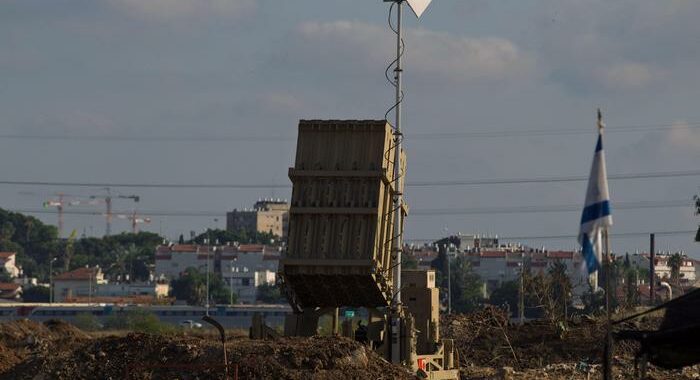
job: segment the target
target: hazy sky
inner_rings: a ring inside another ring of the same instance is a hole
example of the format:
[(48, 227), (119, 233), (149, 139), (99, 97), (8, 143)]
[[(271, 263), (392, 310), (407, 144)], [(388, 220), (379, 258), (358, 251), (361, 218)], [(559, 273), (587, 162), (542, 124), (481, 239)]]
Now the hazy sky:
[[(0, 2), (0, 168), (3, 180), (86, 182), (288, 184), (287, 171), (292, 164), (298, 118), (381, 119), (392, 102), (392, 89), (384, 80), (384, 66), (393, 59), (394, 43), (386, 23), (388, 4), (381, 1), (161, 0), (4, 0)], [(605, 143), (609, 174), (651, 173), (699, 170), (700, 154), (700, 1), (682, 0), (435, 0), (420, 22), (406, 12), (405, 130), (409, 162), (408, 182), (578, 176), (588, 175), (595, 142), (595, 108), (602, 107), (608, 128)], [(508, 237), (576, 235), (585, 191), (585, 182), (417, 187), (407, 188), (407, 200), (415, 214), (407, 219), (407, 238), (435, 238), (446, 233), (488, 233)], [(695, 230), (699, 219), (692, 214), (691, 196), (699, 192), (699, 176), (610, 181), (616, 234)], [(222, 217), (156, 217), (146, 229), (173, 237), (216, 225), (223, 228), (226, 210), (251, 206), (259, 197), (289, 197), (290, 189), (113, 189), (115, 193), (140, 195), (142, 211), (220, 212)], [(12, 209), (37, 209), (56, 192), (85, 195), (105, 193), (99, 188), (48, 187), (0, 185), (0, 206)], [(527, 210), (565, 206), (574, 211), (448, 215), (419, 215), (422, 209), (514, 208)], [(96, 235), (104, 232), (104, 222), (101, 216), (66, 216), (67, 228)], [(659, 248), (700, 253), (690, 233), (658, 237)], [(617, 251), (647, 249), (648, 237), (640, 235), (612, 236)], [(616, 209), (614, 205), (684, 201), (688, 207)], [(525, 242), (550, 248), (574, 248), (575, 239), (535, 239)], [(115, 210), (128, 211), (134, 206), (128, 200), (115, 200)], [(112, 230), (128, 230), (129, 222), (116, 219)], [(17, 136), (69, 137), (73, 139), (26, 139)], [(68, 210), (101, 211), (101, 207), (76, 206)], [(42, 214), (40, 219), (55, 224), (56, 215)], [(191, 135), (209, 139), (190, 140)]]

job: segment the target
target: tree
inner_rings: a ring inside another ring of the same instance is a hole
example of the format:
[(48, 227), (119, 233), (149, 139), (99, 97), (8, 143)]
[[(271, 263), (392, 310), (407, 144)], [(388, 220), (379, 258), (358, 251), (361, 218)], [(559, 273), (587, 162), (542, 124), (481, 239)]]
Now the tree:
[(0, 269), (0, 283), (8, 283), (12, 282), (12, 278), (5, 268), (3, 267), (1, 268)]
[(572, 287), (570, 280), (566, 272), (567, 266), (562, 262), (556, 260), (545, 273), (539, 273), (533, 276), (528, 270), (524, 274), (525, 301), (527, 305), (533, 306), (539, 308), (547, 319), (554, 323), (556, 323), (566, 319), (567, 311), (571, 303), (572, 297), (571, 293)]
[(512, 314), (517, 316), (519, 312), (518, 308), (519, 300), (519, 281), (509, 281), (503, 283), (500, 287), (494, 290), (489, 297), (489, 302), (493, 305), (498, 306), (507, 305)]
[(257, 287), (257, 293), (256, 297), (257, 301), (264, 303), (272, 304), (276, 304), (285, 303), (286, 301), (285, 297), (281, 293), (278, 285), (272, 284), (263, 284)]
[(556, 315), (560, 318), (566, 319), (567, 310), (571, 304), (572, 296), (572, 287), (569, 276), (567, 274), (567, 268), (566, 264), (560, 261), (555, 261), (548, 271), (549, 279), (551, 281), (552, 297), (554, 304), (552, 308), (551, 313)]
[(402, 260), (401, 264), (403, 269), (417, 269), (418, 267), (418, 262), (412, 253), (407, 250), (403, 250), (402, 253), (401, 260)]
[[(206, 274), (201, 273), (197, 268), (188, 268), (179, 278), (171, 281), (171, 295), (180, 300), (184, 300), (191, 305), (202, 305), (206, 303)], [(210, 299), (215, 303), (229, 303), (232, 295), (219, 274), (210, 273), (209, 282), (209, 291)], [(233, 294), (233, 302), (236, 302), (235, 294)]]
[(682, 276), (681, 272), (681, 268), (684, 260), (683, 256), (678, 252), (671, 255), (668, 259), (667, 265), (669, 266), (670, 270), (670, 281), (673, 286), (680, 287), (680, 281)]
[(48, 287), (40, 286), (34, 286), (23, 289), (22, 298), (24, 302), (41, 303), (45, 303), (50, 301), (50, 290)]
[(458, 257), (451, 260), (450, 273), (451, 274), (452, 306), (453, 310), (460, 313), (466, 313), (476, 310), (483, 302), (483, 292), (482, 294), (483, 284), (478, 275), (474, 273), (468, 260), (464, 257)]
[(626, 271), (625, 278), (626, 285), (625, 290), (625, 306), (628, 308), (633, 308), (639, 305), (639, 293), (637, 287), (637, 282), (639, 277), (639, 273), (637, 268), (630, 268)]
[(0, 209), (0, 251), (6, 251), (17, 252), (17, 264), (22, 267), (24, 274), (30, 277), (36, 277), (43, 281), (48, 281), (49, 273), (49, 264), (52, 258), (58, 258), (53, 268), (61, 268), (65, 271), (88, 265), (93, 266), (98, 265), (104, 268), (109, 268), (116, 260), (116, 256), (122, 248), (127, 249), (133, 245), (138, 252), (138, 255), (129, 253), (127, 262), (130, 269), (138, 278), (148, 279), (148, 267), (154, 264), (154, 251), (156, 246), (162, 243), (163, 238), (156, 234), (147, 232), (140, 232), (136, 234), (126, 233), (98, 238), (84, 238), (78, 239), (74, 236), (67, 239), (58, 238), (56, 227), (44, 224), (36, 218)]
[(72, 259), (75, 252), (75, 241), (77, 234), (76, 230), (73, 230), (67, 240), (65, 247), (64, 260), (63, 259), (64, 265), (63, 271), (68, 271), (70, 268), (70, 264)]
[(173, 296), (179, 300), (184, 300), (191, 305), (201, 305), (205, 303), (206, 299), (206, 281), (198, 270), (194, 268), (189, 268), (177, 279), (173, 279), (171, 282), (171, 296)]

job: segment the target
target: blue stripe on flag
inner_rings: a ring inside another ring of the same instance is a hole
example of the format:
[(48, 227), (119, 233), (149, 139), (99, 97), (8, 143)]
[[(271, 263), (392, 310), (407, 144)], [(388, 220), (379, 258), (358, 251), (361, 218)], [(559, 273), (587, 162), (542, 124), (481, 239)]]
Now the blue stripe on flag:
[(582, 241), (582, 252), (586, 265), (589, 274), (594, 272), (599, 269), (599, 264), (595, 252), (593, 245), (588, 235), (589, 234), (583, 234)]
[(603, 149), (602, 142), (602, 135), (599, 134), (599, 135), (596, 146), (595, 152), (598, 152), (602, 150)]
[(600, 202), (589, 205), (584, 208), (581, 219), (581, 223), (582, 225), (588, 222), (611, 215), (611, 209), (609, 200), (605, 200)]

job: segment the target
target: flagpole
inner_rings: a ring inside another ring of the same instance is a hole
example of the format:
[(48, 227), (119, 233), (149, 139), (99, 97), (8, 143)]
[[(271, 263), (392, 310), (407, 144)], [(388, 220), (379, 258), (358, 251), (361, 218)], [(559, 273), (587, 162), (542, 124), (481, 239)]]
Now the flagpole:
[[(612, 380), (612, 353), (613, 347), (612, 342), (610, 298), (611, 288), (611, 260), (609, 238), (609, 227), (606, 226), (602, 231), (604, 247), (604, 264), (603, 266), (605, 282), (605, 297), (606, 319), (606, 333), (604, 350), (603, 373), (603, 380)], [(604, 126), (602, 119), (602, 114), (600, 109), (597, 110), (598, 118), (598, 124), (599, 132), (602, 136)]]

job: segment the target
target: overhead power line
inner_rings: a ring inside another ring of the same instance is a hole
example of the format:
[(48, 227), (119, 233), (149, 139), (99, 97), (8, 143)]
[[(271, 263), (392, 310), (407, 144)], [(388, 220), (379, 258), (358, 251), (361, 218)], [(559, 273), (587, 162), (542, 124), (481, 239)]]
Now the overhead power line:
[[(125, 135), (121, 136), (75, 135), (36, 135), (16, 133), (0, 134), (0, 139), (23, 140), (49, 140), (82, 141), (129, 142), (224, 142), (228, 143), (235, 142), (288, 142), (295, 141), (296, 137), (291, 135), (259, 136), (244, 135), (234, 136), (229, 135), (209, 136), (202, 135), (194, 136), (133, 136)], [(410, 140), (436, 140), (462, 138), (490, 138), (513, 137), (545, 136), (580, 135), (592, 134), (592, 129), (581, 128), (575, 129), (570, 128), (534, 129), (512, 128), (508, 129), (481, 131), (445, 132), (438, 131), (434, 132), (415, 133), (410, 136)], [(641, 125), (616, 125), (606, 127), (606, 133), (624, 133), (667, 131), (676, 128), (700, 129), (700, 122), (693, 122), (680, 125), (676, 123), (668, 123)]]
[[(580, 212), (582, 209), (582, 205), (542, 205), (538, 206), (506, 206), (500, 207), (466, 208), (432, 209), (418, 209), (410, 212), (410, 216), (437, 215), (472, 215), (495, 214), (541, 213), (560, 212)], [(648, 209), (661, 208), (692, 207), (692, 200), (674, 200), (672, 201), (649, 201), (613, 203), (612, 207), (616, 210)]]
[[(80, 187), (101, 188), (105, 187), (120, 188), (163, 188), (196, 189), (284, 189), (290, 188), (292, 184), (227, 184), (223, 183), (215, 184), (154, 183), (121, 182), (83, 182), (0, 180), (0, 184), (6, 185), (29, 186)], [(589, 179), (585, 176), (553, 176), (551, 177), (515, 178), (463, 180), (414, 181), (406, 183), (406, 187), (470, 186), (483, 185), (514, 184), (551, 183), (582, 182)], [(614, 180), (645, 179), (700, 176), (700, 170), (687, 170), (685, 171), (670, 171), (616, 174), (609, 175), (607, 179)]]
[[(563, 212), (579, 212), (583, 208), (579, 205), (535, 205), (531, 206), (516, 206), (451, 209), (419, 209), (411, 211), (411, 216), (457, 215), (505, 214)], [(674, 200), (672, 201), (650, 201), (624, 202), (612, 204), (615, 210), (627, 210), (661, 208), (692, 207), (692, 200)], [(194, 211), (172, 210), (140, 210), (139, 214), (148, 216), (183, 217), (216, 217), (225, 215), (225, 211)], [(103, 212), (88, 210), (63, 210), (64, 215), (102, 216)], [(35, 214), (55, 214), (55, 211), (43, 209), (15, 209), (11, 211)], [(115, 214), (130, 214), (130, 211), (114, 211)]]
[[(460, 186), (478, 185), (515, 184), (546, 183), (584, 182), (589, 179), (587, 176), (555, 176), (551, 177), (516, 178), (502, 179), (488, 179), (466, 180), (449, 180), (427, 181), (420, 181), (410, 182), (405, 186), (414, 187)], [(700, 175), (700, 170), (689, 170), (685, 171), (671, 171), (657, 172), (616, 174), (608, 175), (609, 180), (647, 179), (654, 178), (686, 177)]]
[[(667, 230), (665, 231), (628, 232), (611, 233), (610, 236), (621, 238), (638, 237), (646, 237), (652, 232), (658, 236), (665, 236), (682, 235), (695, 234), (697, 230)], [(516, 241), (539, 240), (575, 240), (578, 236), (571, 234), (559, 234), (561, 235), (523, 236), (503, 236), (499, 235), (498, 239), (502, 241)], [(431, 242), (439, 240), (445, 237), (439, 237), (437, 238), (415, 239), (404, 239), (408, 242)]]

